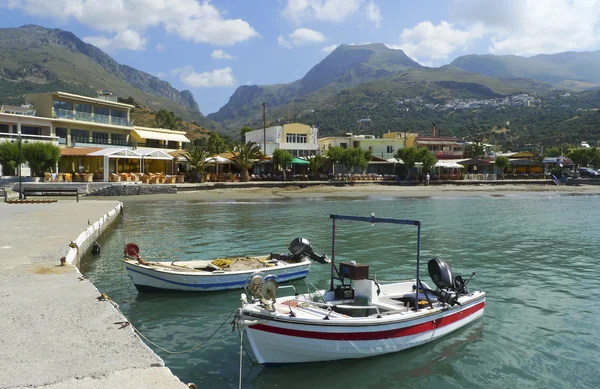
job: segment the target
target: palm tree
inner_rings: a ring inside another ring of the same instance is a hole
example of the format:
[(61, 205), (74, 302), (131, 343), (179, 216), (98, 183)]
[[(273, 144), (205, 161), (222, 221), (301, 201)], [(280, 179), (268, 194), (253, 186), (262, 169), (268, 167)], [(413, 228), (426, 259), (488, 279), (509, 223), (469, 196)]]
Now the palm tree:
[(314, 177), (318, 177), (327, 159), (319, 155), (316, 155), (309, 159), (309, 170), (312, 176)]
[(248, 170), (253, 167), (254, 163), (263, 155), (261, 151), (259, 146), (254, 142), (250, 142), (243, 144), (239, 144), (235, 146), (233, 152), (235, 165), (241, 170), (240, 177), (240, 182), (249, 182), (249, 175)]
[(210, 162), (206, 160), (209, 158), (209, 152), (203, 148), (199, 146), (194, 145), (185, 152), (187, 153), (183, 155), (185, 159), (192, 169), (193, 171), (197, 173), (194, 181), (198, 181), (203, 182), (204, 180), (205, 169)]

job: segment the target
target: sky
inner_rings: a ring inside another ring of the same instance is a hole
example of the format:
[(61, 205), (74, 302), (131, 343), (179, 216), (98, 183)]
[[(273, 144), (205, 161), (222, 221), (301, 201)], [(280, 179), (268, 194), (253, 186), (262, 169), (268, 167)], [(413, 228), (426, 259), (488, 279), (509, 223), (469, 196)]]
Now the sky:
[(510, 54), (526, 56), (572, 51), (600, 50), (600, 0), (309, 0), (0, 0), (0, 27), (15, 27), (31, 24), (71, 31), (85, 41), (99, 47), (119, 62), (149, 73), (169, 82), (179, 90), (190, 89), (204, 114), (215, 112), (226, 103), (237, 87), (247, 84), (266, 85), (291, 82), (300, 78), (340, 44), (384, 43), (390, 48), (404, 50), (407, 55), (423, 65), (435, 67), (449, 63), (459, 56), (467, 54)]

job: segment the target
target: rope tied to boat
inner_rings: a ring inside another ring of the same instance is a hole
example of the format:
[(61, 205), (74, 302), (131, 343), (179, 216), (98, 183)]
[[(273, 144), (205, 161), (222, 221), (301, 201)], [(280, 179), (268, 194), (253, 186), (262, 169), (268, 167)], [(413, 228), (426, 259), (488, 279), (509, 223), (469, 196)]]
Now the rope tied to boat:
[[(148, 343), (165, 352), (169, 354), (183, 354), (187, 353), (192, 352), (198, 349), (211, 339), (229, 320), (234, 313), (239, 309), (235, 308), (228, 316), (210, 336), (197, 345), (189, 349), (180, 351), (175, 351), (169, 350), (161, 346), (149, 339), (138, 329), (128, 320), (129, 325), (124, 325), (125, 322), (117, 322), (114, 324), (119, 324), (121, 325), (120, 329), (130, 326), (137, 335), (141, 338)], [(109, 301), (118, 312), (125, 317), (118, 304), (112, 300), (109, 296), (102, 292), (101, 297), (104, 296), (107, 298), (103, 301)]]

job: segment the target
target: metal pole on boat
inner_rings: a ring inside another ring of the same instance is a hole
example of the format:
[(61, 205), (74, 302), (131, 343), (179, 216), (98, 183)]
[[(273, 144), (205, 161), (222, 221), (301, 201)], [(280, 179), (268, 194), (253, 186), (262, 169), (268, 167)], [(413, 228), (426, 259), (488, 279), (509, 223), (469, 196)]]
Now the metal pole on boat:
[(334, 289), (334, 283), (335, 261), (335, 248), (336, 226), (336, 219), (334, 215), (332, 215), (333, 222), (332, 239), (332, 252), (331, 267), (331, 271), (330, 290), (333, 291)]
[(416, 281), (416, 293), (415, 308), (415, 312), (418, 312), (419, 306), (419, 288), (421, 284), (420, 281), (420, 234), (421, 224), (419, 221), (417, 224), (418, 231), (417, 238), (417, 260)]

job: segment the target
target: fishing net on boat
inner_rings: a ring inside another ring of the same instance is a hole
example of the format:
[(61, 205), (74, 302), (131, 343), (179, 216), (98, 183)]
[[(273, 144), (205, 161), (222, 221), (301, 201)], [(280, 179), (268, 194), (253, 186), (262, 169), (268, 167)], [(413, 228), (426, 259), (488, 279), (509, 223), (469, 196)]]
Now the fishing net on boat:
[(272, 266), (274, 265), (267, 263), (269, 258), (245, 257), (236, 257), (234, 258), (218, 258), (210, 262), (214, 265), (217, 266), (223, 270), (232, 271), (237, 271), (253, 269), (258, 269)]

